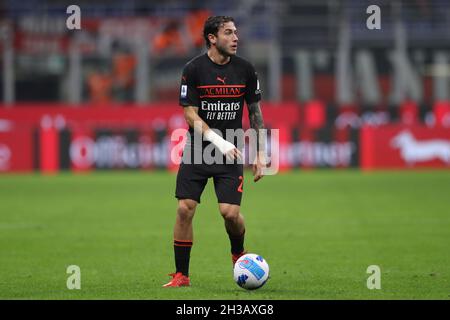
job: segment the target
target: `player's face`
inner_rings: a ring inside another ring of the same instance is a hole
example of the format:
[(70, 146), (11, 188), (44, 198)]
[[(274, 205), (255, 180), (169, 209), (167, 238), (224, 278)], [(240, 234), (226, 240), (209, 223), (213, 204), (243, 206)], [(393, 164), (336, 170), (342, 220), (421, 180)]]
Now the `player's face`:
[(216, 48), (221, 54), (226, 56), (235, 55), (237, 51), (237, 42), (238, 44), (237, 30), (233, 22), (228, 22), (223, 24), (223, 26), (219, 28), (217, 37), (216, 38)]

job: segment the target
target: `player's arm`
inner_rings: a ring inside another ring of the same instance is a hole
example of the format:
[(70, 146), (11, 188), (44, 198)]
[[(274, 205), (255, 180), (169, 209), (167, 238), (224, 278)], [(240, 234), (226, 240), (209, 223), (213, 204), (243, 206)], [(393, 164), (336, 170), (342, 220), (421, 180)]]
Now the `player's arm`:
[(208, 125), (202, 120), (198, 114), (198, 107), (191, 106), (183, 107), (184, 111), (184, 116), (189, 126), (194, 129), (197, 133), (199, 133), (203, 135), (206, 131), (210, 129)]
[(205, 140), (209, 141), (215, 145), (219, 150), (223, 154), (228, 158), (233, 159), (241, 159), (242, 157), (241, 152), (231, 143), (224, 139), (219, 135), (209, 128), (209, 126), (202, 120), (198, 114), (198, 107), (188, 106), (184, 108), (184, 116), (189, 126), (194, 129), (195, 132), (204, 136)]
[(258, 101), (252, 103), (248, 105), (250, 126), (257, 132), (257, 155), (255, 161), (253, 165), (253, 169), (254, 181), (256, 182), (263, 177), (263, 170), (266, 166), (265, 152), (266, 150), (266, 135), (263, 134), (264, 124), (263, 116), (261, 110), (259, 102)]

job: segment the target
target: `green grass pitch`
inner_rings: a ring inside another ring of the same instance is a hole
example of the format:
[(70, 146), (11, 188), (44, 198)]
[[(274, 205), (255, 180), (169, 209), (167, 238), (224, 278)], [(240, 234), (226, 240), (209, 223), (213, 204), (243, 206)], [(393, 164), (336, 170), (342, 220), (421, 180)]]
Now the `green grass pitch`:
[[(271, 268), (271, 277), (264, 287), (255, 291), (244, 291), (233, 282), (229, 242), (218, 210), (212, 182), (208, 184), (194, 219), (194, 244), (191, 256), (191, 288), (161, 288), (169, 279), (167, 274), (174, 271), (172, 236), (176, 205), (174, 196), (175, 175), (164, 172), (102, 172), (78, 175), (67, 173), (54, 176), (30, 175), (0, 175), (0, 299), (296, 299), (450, 299), (450, 171), (361, 172), (356, 170), (317, 170), (308, 172), (296, 171), (266, 177), (255, 185), (250, 172), (246, 172), (242, 208), (247, 227), (246, 248), (265, 257)], [(78, 265), (81, 270), (81, 290), (69, 290), (66, 286), (68, 265)], [(367, 285), (369, 265), (378, 265), (381, 269), (381, 289), (368, 290)]]

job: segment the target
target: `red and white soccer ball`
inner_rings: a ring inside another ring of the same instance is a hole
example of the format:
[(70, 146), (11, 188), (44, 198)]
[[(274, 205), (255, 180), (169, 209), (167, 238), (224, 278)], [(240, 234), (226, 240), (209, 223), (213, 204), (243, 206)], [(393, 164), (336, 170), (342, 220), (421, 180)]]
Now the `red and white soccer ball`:
[(265, 259), (259, 255), (250, 253), (244, 255), (237, 260), (234, 267), (234, 279), (237, 284), (241, 287), (245, 289), (252, 290), (257, 289), (261, 287), (265, 284), (269, 277), (269, 266)]

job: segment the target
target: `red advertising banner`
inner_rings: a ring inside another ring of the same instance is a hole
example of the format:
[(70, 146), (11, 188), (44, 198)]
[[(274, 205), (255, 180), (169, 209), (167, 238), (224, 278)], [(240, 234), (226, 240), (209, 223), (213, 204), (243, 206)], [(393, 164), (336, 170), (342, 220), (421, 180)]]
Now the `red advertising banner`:
[(33, 136), (31, 128), (10, 127), (9, 129), (4, 129), (0, 131), (0, 172), (17, 171), (33, 171), (33, 155), (34, 149)]
[(422, 168), (450, 168), (450, 130), (442, 127), (410, 126), (389, 125), (381, 127), (364, 126), (361, 130), (360, 135), (360, 163), (362, 168), (368, 170), (373, 169)]
[(433, 107), (436, 124), (443, 127), (450, 128), (450, 101), (437, 101)]
[[(62, 170), (85, 171), (100, 169), (148, 169), (161, 168), (176, 171), (177, 165), (171, 157), (173, 149), (178, 146), (179, 141), (171, 141), (172, 133), (179, 128), (187, 128), (183, 115), (182, 108), (173, 104), (157, 104), (143, 107), (130, 106), (95, 108), (86, 106), (70, 107), (63, 105), (55, 107), (23, 106), (0, 110), (0, 172), (40, 170), (45, 173), (53, 173)], [(278, 129), (279, 148), (278, 153), (280, 171), (296, 168), (314, 168), (318, 167), (341, 168), (360, 166), (364, 169), (387, 168), (449, 167), (450, 163), (450, 130), (439, 123), (434, 127), (418, 125), (395, 125), (363, 126), (362, 129), (329, 127), (317, 128), (302, 126), (304, 114), (297, 104), (286, 104), (282, 105), (263, 103), (263, 112), (267, 129)], [(244, 130), (249, 126), (247, 112), (244, 108)]]
[[(54, 106), (22, 105), (7, 109), (0, 109), (0, 122), (8, 124), (9, 132), (0, 137), (0, 159), (2, 166), (1, 171), (31, 170), (38, 168), (45, 173), (53, 173), (61, 170), (87, 171), (95, 169), (143, 169), (164, 168), (175, 171), (177, 166), (171, 157), (171, 152), (177, 142), (171, 141), (172, 132), (181, 128), (187, 129), (182, 107), (173, 104), (156, 104), (145, 106), (105, 106), (101, 107), (60, 105)], [(298, 105), (294, 103), (281, 105), (264, 103), (262, 108), (267, 128), (280, 130), (281, 153), (285, 154), (292, 141), (291, 130), (300, 124), (300, 111)], [(280, 170), (288, 169), (292, 166), (287, 157), (281, 157)], [(248, 113), (244, 107), (243, 126), (249, 128)], [(20, 128), (26, 128), (20, 134), (16, 129)]]

